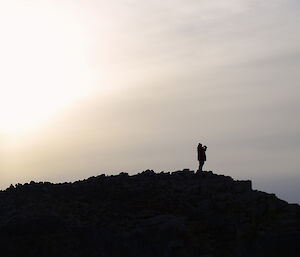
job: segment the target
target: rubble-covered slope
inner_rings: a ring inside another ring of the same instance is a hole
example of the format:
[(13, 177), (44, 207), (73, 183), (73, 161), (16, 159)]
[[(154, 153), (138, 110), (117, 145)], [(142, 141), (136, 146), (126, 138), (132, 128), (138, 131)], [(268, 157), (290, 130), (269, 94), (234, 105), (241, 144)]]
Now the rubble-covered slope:
[(221, 256), (236, 257), (277, 257), (300, 256), (300, 205), (289, 204), (273, 195), (251, 189), (251, 181), (235, 181), (231, 177), (213, 174), (212, 172), (196, 172), (186, 170), (169, 173), (158, 173), (148, 170), (132, 176), (125, 173), (113, 176), (102, 175), (73, 183), (54, 184), (47, 182), (12, 186), (6, 190), (0, 192), (0, 238), (1, 256), (24, 256), (105, 257), (208, 257)]

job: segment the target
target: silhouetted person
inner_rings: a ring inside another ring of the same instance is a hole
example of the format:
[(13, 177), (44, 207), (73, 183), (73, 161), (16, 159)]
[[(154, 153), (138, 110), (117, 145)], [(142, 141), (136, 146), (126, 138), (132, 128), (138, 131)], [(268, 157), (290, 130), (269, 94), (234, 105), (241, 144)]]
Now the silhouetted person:
[(207, 149), (207, 147), (206, 146), (202, 146), (201, 142), (200, 144), (199, 142), (197, 149), (198, 155), (199, 167), (198, 171), (202, 171), (203, 166), (205, 161), (206, 161), (206, 153), (205, 153)]

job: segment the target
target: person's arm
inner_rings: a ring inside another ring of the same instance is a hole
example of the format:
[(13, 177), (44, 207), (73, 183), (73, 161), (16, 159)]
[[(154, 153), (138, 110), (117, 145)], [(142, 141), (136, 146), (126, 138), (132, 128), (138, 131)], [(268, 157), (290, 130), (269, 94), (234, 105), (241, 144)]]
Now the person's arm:
[(207, 150), (207, 146), (203, 146), (204, 151), (206, 151)]

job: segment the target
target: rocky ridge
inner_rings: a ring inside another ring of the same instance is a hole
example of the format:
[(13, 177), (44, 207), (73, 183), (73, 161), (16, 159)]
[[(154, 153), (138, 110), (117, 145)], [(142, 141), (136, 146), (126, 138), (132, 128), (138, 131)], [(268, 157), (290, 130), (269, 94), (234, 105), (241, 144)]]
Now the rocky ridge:
[(97, 257), (178, 257), (236, 257), (277, 257), (300, 256), (300, 205), (291, 204), (279, 199), (273, 194), (252, 190), (251, 181), (237, 181), (228, 176), (214, 174), (210, 171), (196, 172), (186, 169), (170, 173), (155, 173), (151, 169), (130, 177), (127, 173), (111, 176), (101, 175), (72, 183), (53, 184), (48, 182), (18, 184), (0, 192), (0, 244), (2, 256), (20, 256)]

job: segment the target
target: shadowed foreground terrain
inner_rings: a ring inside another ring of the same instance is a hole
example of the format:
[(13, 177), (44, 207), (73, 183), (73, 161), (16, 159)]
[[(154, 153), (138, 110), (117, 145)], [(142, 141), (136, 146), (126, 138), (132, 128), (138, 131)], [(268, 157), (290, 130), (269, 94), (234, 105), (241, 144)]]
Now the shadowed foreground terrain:
[(148, 170), (130, 177), (125, 172), (115, 176), (102, 175), (73, 183), (54, 184), (45, 182), (17, 185), (0, 192), (0, 248), (1, 256), (17, 256), (28, 257), (32, 256), (97, 257), (212, 257), (216, 256), (241, 257), (277, 257), (300, 256), (300, 205), (289, 204), (273, 195), (251, 189), (251, 181), (235, 181), (230, 177), (206, 172), (196, 173), (186, 170), (169, 173), (156, 173)]

